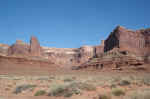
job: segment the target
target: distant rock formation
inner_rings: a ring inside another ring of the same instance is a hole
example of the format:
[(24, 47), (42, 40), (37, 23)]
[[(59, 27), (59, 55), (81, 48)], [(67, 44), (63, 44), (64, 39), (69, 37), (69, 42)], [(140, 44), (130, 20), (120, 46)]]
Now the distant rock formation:
[(0, 55), (2, 55), (6, 56), (8, 51), (9, 45), (5, 44), (0, 44)]
[(38, 41), (37, 38), (32, 36), (30, 42), (30, 50), (29, 51), (32, 56), (41, 56), (42, 54), (42, 50)]
[(123, 28), (125, 27), (118, 26), (109, 36), (105, 41), (104, 51), (106, 52), (112, 50), (114, 48), (119, 48), (120, 51), (125, 51), (133, 53), (137, 55), (142, 56), (150, 55), (150, 29), (140, 30), (134, 31)]
[(100, 57), (102, 53), (103, 55), (104, 51), (104, 44), (105, 40), (102, 40), (100, 45), (96, 46), (95, 47), (95, 57)]
[(17, 40), (15, 44), (14, 44), (8, 48), (8, 55), (10, 56), (14, 55), (12, 56), (28, 56), (29, 54), (29, 45), (25, 43), (20, 40)]
[(95, 47), (91, 46), (83, 46), (79, 49), (80, 53), (80, 58), (79, 56), (80, 60), (81, 64), (82, 63), (89, 60), (89, 59), (94, 57), (96, 53), (95, 52)]
[(92, 58), (101, 57), (103, 56), (104, 52), (111, 52), (118, 51), (124, 54), (131, 53), (135, 55), (136, 56), (144, 57), (146, 60), (150, 61), (150, 29), (143, 29), (135, 31), (126, 29), (126, 28), (119, 26), (114, 29), (114, 30), (108, 37), (106, 40), (102, 40), (100, 45), (94, 46), (83, 46), (79, 48), (57, 48), (41, 47), (36, 37), (31, 37), (30, 44), (27, 44), (21, 41), (22, 40), (17, 40), (16, 43), (9, 47), (9, 46), (0, 45), (0, 55), (1, 53), (6, 54), (8, 54), (8, 56), (12, 56), (31, 57), (43, 59), (47, 59), (57, 64), (62, 66), (79, 65), (92, 59)]
[(30, 44), (27, 44), (20, 40), (17, 40), (15, 44), (14, 44), (8, 48), (8, 55), (11, 56), (23, 56), (21, 57), (28, 56), (35, 56), (40, 57), (42, 54), (42, 50), (38, 41), (36, 37), (31, 37)]
[(42, 48), (44, 52), (44, 57), (55, 62), (57, 64), (63, 66), (67, 66), (65, 67), (72, 65), (77, 65), (79, 62), (79, 57), (80, 57), (78, 48), (54, 48), (42, 47)]

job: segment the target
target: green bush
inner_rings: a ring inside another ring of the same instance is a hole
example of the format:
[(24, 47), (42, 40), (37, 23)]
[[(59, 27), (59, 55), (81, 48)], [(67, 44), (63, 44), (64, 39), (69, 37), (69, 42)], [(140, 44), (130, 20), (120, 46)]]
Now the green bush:
[(112, 90), (112, 94), (116, 96), (126, 95), (125, 94), (125, 93), (123, 89), (119, 88), (113, 88)]
[(46, 94), (46, 91), (42, 90), (37, 91), (34, 95), (35, 96), (41, 96)]

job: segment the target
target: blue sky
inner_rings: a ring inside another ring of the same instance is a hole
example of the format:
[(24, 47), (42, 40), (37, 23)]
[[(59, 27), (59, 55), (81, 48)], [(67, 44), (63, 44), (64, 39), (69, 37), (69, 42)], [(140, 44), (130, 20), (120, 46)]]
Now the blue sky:
[(98, 45), (102, 39), (106, 39), (110, 33), (117, 25), (121, 25), (127, 28), (131, 29), (135, 29), (146, 28), (150, 27), (150, 0), (0, 0), (0, 43), (12, 44), (18, 39), (22, 40), (29, 43), (30, 36), (35, 35), (38, 39), (42, 46), (56, 47), (61, 48), (74, 48), (79, 47), (83, 45)]

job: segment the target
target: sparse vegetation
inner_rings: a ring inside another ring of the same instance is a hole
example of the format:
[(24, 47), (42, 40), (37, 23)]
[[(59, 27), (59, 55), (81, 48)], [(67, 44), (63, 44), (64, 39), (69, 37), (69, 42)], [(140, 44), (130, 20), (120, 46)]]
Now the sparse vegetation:
[(36, 86), (36, 85), (24, 84), (26, 85), (21, 85), (17, 86), (13, 93), (17, 94), (22, 92), (23, 91), (27, 90), (28, 89), (35, 88)]
[(64, 82), (69, 82), (73, 81), (73, 78), (71, 77), (65, 77), (64, 80)]
[(150, 85), (150, 77), (144, 77), (143, 79), (143, 83), (146, 85)]
[(50, 92), (49, 91), (48, 96), (59, 96), (70, 97), (74, 94), (80, 94), (80, 90), (76, 87), (75, 87), (73, 83), (69, 84), (56, 84), (52, 86)]
[[(6, 93), (13, 93), (17, 94), (17, 96), (24, 95), (43, 96), (54, 96), (59, 98), (60, 97), (73, 97), (71, 98), (77, 97), (77, 98), (81, 96), (82, 98), (83, 99), (86, 97), (83, 97), (89, 95), (87, 99), (116, 99), (117, 96), (117, 99), (150, 99), (149, 79), (149, 75), (144, 76), (128, 75), (123, 77), (119, 75), (106, 76), (104, 75), (91, 75), (87, 77), (87, 75), (82, 75), (78, 77), (74, 75), (60, 75), (62, 76), (53, 75), (51, 80), (49, 76), (45, 76), (27, 77), (28, 78), (22, 77), (23, 81), (25, 80), (25, 82), (15, 80), (12, 82), (7, 83), (4, 88), (1, 87), (3, 91), (8, 92)], [(36, 87), (41, 90), (38, 90), (35, 92), (34, 88)], [(9, 81), (8, 77), (6, 78), (0, 78), (3, 79), (8, 79)], [(12, 88), (13, 90), (15, 87), (15, 90), (12, 92)], [(47, 78), (49, 79), (52, 81), (47, 80)], [(92, 91), (93, 92), (88, 92), (88, 91)], [(38, 81), (38, 85), (37, 83), (36, 81)], [(29, 84), (28, 82), (29, 79)], [(21, 85), (18, 84), (20, 83)], [(138, 89), (137, 91), (135, 90)], [(102, 88), (102, 92), (101, 90)]]
[(137, 91), (131, 92), (133, 93), (129, 96), (125, 97), (125, 99), (150, 99), (150, 89), (146, 89), (144, 90)]
[(128, 80), (121, 80), (119, 84), (121, 86), (125, 86), (130, 85), (130, 81)]
[(98, 99), (111, 99), (111, 96), (106, 94), (99, 94), (97, 98)]
[(96, 90), (96, 86), (92, 84), (84, 83), (80, 83), (79, 88), (79, 89), (89, 91), (95, 91)]
[(37, 91), (34, 95), (35, 96), (41, 96), (46, 94), (46, 91), (42, 90)]
[(66, 85), (62, 84), (54, 84), (56, 85), (52, 85), (51, 89), (48, 95), (49, 96), (60, 96), (64, 95), (65, 92), (67, 88), (66, 89)]
[(112, 93), (114, 96), (118, 96), (125, 95), (125, 91), (123, 89), (119, 88), (114, 88), (112, 89)]

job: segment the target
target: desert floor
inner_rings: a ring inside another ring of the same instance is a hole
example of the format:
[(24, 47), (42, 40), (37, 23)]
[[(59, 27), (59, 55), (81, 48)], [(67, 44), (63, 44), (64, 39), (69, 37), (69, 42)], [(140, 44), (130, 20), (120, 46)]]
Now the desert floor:
[(90, 70), (81, 70), (75, 71), (66, 69), (56, 70), (57, 71), (45, 70), (35, 69), (31, 69), (27, 71), (26, 69), (25, 69), (21, 71), (14, 72), (13, 70), (8, 70), (13, 72), (9, 72), (9, 73), (5, 71), (1, 72), (0, 79), (0, 99), (150, 99), (150, 72), (140, 71), (125, 72), (121, 71), (112, 71)]

